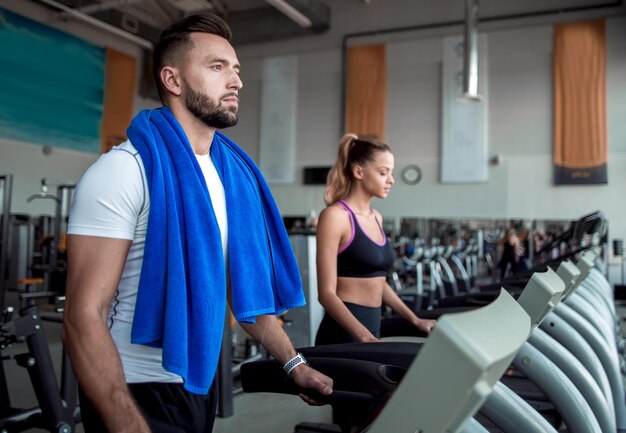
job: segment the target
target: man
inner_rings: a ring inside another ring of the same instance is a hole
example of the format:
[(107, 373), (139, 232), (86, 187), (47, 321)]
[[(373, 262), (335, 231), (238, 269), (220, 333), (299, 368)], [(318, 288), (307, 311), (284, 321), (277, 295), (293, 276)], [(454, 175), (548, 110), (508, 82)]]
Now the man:
[[(272, 197), (257, 168), (237, 146), (215, 130), (236, 125), (240, 88), (240, 66), (230, 41), (230, 29), (219, 17), (209, 14), (188, 17), (164, 30), (154, 50), (154, 74), (164, 108), (140, 112), (127, 129), (129, 140), (102, 157), (86, 172), (76, 190), (68, 227), (68, 251), (69, 267), (63, 340), (68, 349), (81, 390), (81, 409), (86, 432), (211, 432), (214, 420), (215, 398), (212, 384), (219, 351), (226, 300), (245, 330), (265, 346), (299, 386), (327, 395), (332, 393), (332, 379), (310, 368), (296, 351), (273, 315), (304, 302), (294, 261)], [(303, 393), (300, 397), (310, 405), (319, 403)]]

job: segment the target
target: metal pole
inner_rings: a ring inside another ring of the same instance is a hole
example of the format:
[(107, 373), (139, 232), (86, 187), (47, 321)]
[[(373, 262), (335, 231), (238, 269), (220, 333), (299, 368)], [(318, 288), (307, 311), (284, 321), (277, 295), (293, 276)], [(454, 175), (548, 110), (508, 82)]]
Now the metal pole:
[(621, 259), (622, 267), (622, 287), (624, 284), (624, 253), (622, 253), (622, 261)]
[(0, 178), (0, 189), (2, 193), (2, 208), (0, 232), (0, 311), (4, 310), (5, 306), (5, 299), (6, 279), (9, 245), (10, 225), (12, 190), (12, 175), (2, 175)]
[(231, 368), (232, 366), (232, 358), (231, 354), (232, 346), (232, 331), (230, 325), (230, 313), (228, 307), (226, 310), (221, 348), (215, 380), (217, 388), (217, 417), (226, 418), (233, 416), (234, 412), (233, 387), (233, 381)]

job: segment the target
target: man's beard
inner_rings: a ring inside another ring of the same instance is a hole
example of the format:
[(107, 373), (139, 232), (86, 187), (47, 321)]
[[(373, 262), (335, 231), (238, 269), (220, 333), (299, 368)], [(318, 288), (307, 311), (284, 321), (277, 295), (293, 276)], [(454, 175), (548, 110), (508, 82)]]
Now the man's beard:
[(218, 105), (206, 95), (196, 91), (185, 83), (185, 101), (187, 109), (198, 119), (208, 126), (217, 129), (222, 129), (236, 125), (238, 120), (237, 110), (236, 106), (226, 108)]

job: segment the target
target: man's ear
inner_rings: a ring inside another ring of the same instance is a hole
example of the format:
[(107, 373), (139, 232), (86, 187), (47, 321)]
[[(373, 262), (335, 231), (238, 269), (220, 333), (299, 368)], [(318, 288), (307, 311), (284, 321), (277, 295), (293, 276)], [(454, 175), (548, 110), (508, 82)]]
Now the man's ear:
[(162, 82), (165, 89), (170, 93), (176, 96), (180, 96), (182, 92), (182, 81), (178, 69), (170, 66), (166, 66), (161, 69), (160, 78)]

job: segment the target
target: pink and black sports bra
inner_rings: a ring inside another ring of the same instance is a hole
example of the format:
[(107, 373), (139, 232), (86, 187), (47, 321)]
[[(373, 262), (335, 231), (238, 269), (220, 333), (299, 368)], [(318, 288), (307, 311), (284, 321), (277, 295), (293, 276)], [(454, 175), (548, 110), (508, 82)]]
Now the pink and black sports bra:
[(389, 239), (385, 236), (382, 228), (377, 220), (378, 225), (384, 237), (384, 241), (380, 243), (374, 241), (363, 231), (354, 213), (348, 205), (343, 201), (339, 199), (338, 203), (348, 211), (351, 222), (352, 232), (350, 239), (338, 252), (337, 261), (337, 276), (342, 277), (369, 278), (385, 276), (392, 266), (395, 258), (395, 253)]

